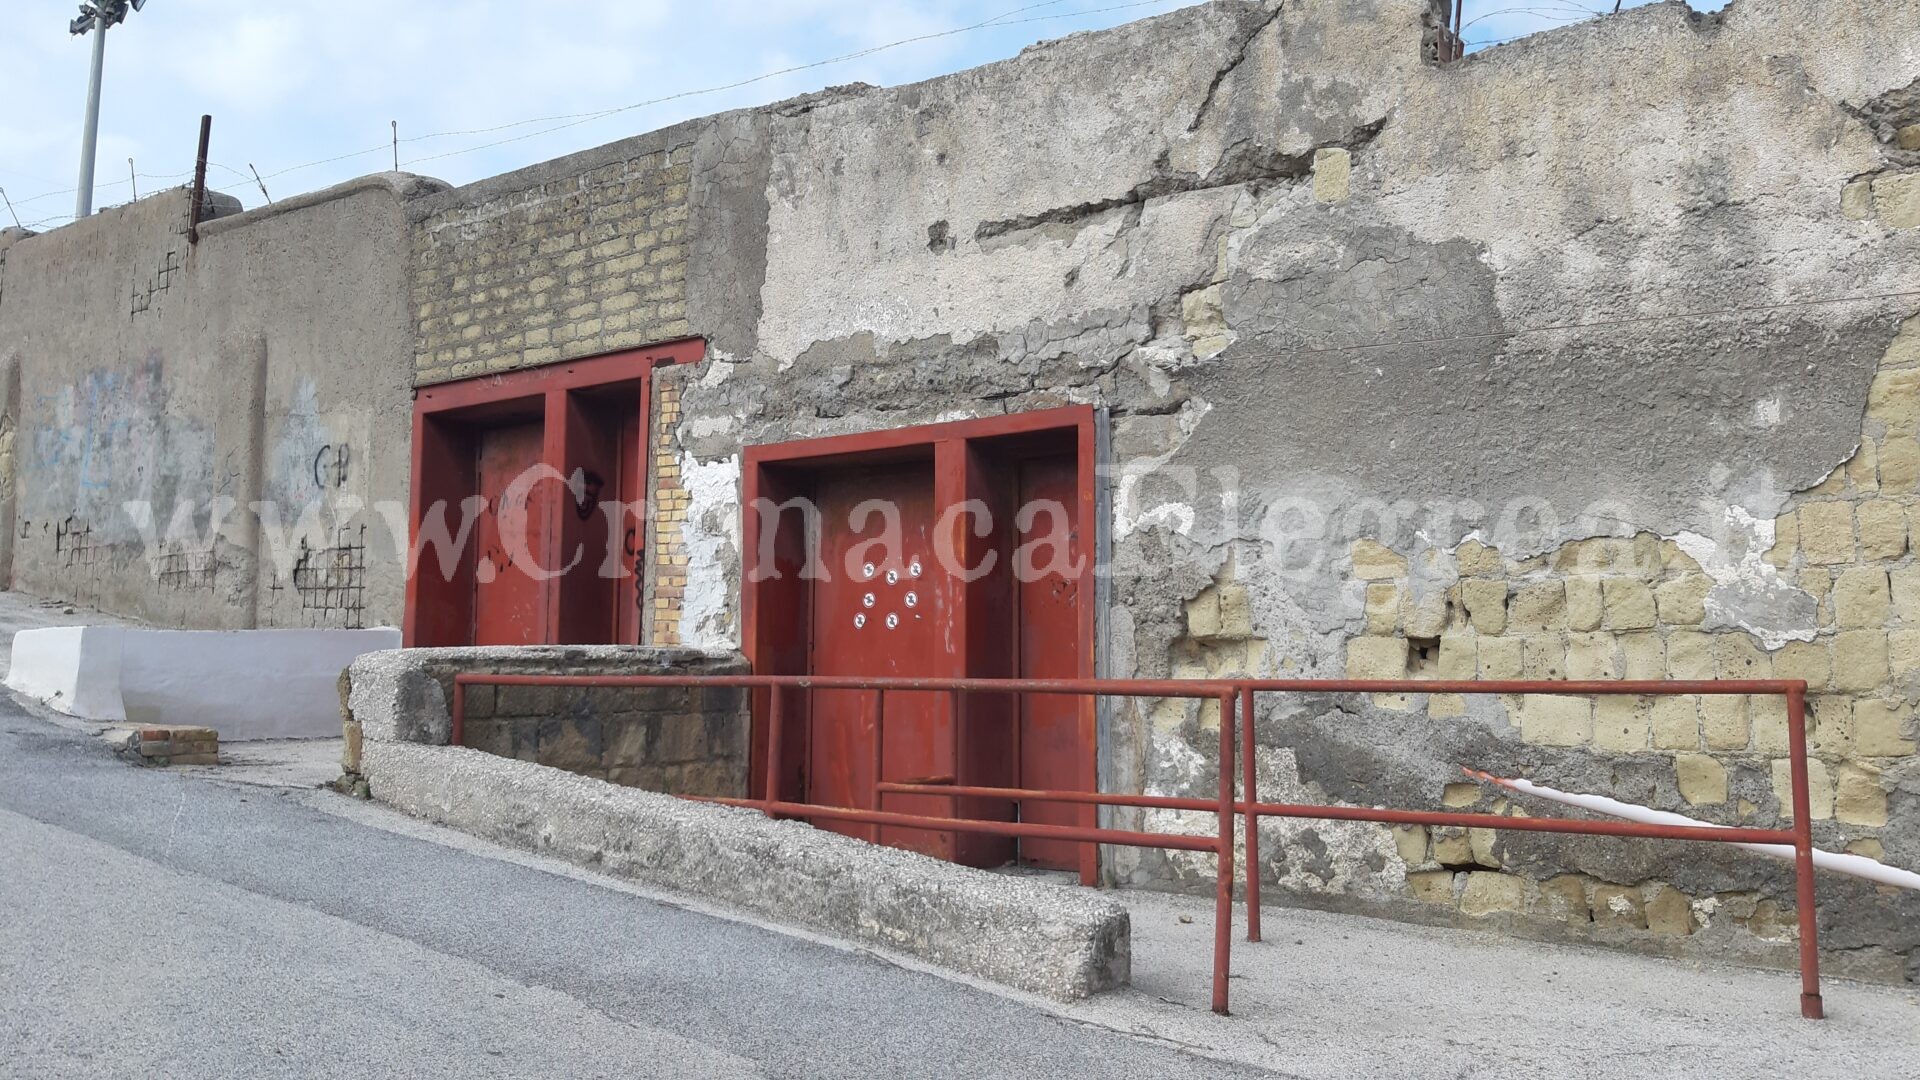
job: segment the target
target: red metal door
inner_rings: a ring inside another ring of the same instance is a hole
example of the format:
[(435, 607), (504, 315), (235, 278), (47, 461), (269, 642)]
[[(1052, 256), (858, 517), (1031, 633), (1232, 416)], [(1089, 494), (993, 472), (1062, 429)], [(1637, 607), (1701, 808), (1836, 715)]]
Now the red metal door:
[[(1020, 678), (1081, 678), (1080, 655), (1079, 560), (1083, 557), (1077, 510), (1079, 503), (1075, 458), (1066, 456), (1021, 462), (1018, 472), (1014, 547), (1018, 670)], [(1083, 736), (1086, 700), (1068, 695), (1020, 695), (1019, 785), (1025, 789), (1080, 790), (1086, 757), (1091, 751)], [(1027, 838), (1019, 842), (1019, 859), (1022, 864), (1061, 869), (1079, 867), (1079, 845), (1070, 842)], [(1062, 825), (1090, 825), (1085, 808), (1078, 805), (1034, 802), (1022, 807), (1022, 821)]]
[(527, 564), (530, 559), (544, 567), (548, 554), (547, 517), (542, 505), (553, 483), (530, 484), (532, 470), (542, 461), (543, 425), (537, 421), (484, 429), (478, 435), (476, 449), (477, 494), (486, 502), (474, 529), (475, 550), (472, 642), (478, 645), (542, 643), (546, 640), (544, 589)]
[[(939, 575), (931, 538), (933, 519), (933, 471), (930, 462), (823, 473), (815, 490), (821, 525), (820, 559), (826, 573), (812, 584), (810, 671), (816, 674), (911, 677), (938, 674), (943, 670), (937, 658), (951, 655), (947, 590)], [(870, 691), (818, 690), (811, 697), (806, 800), (823, 806), (873, 807), (874, 696)], [(952, 774), (954, 730), (944, 694), (893, 692), (885, 700), (882, 774), (891, 781)], [(871, 826), (821, 820), (819, 826), (951, 859), (954, 834)], [(946, 799), (891, 795), (885, 807), (909, 813), (947, 814)], [(892, 543), (878, 544), (893, 531), (892, 520), (899, 524)]]

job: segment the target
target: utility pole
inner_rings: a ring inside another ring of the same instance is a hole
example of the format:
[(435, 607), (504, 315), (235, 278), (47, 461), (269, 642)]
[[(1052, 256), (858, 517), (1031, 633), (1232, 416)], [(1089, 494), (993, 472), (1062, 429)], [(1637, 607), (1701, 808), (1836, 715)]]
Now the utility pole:
[(91, 71), (82, 143), (75, 216), (76, 220), (91, 215), (96, 144), (103, 73), (106, 30), (111, 26), (124, 22), (130, 9), (138, 12), (147, 0), (90, 0), (79, 5), (80, 15), (70, 23), (70, 33), (76, 36), (94, 32)]

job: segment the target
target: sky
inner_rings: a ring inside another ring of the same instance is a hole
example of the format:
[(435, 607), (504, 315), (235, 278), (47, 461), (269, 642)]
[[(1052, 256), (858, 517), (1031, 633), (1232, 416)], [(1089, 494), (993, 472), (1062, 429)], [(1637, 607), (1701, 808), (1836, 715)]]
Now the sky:
[[(394, 166), (391, 124), (398, 123), (400, 168), (460, 184), (705, 114), (774, 101), (833, 84), (910, 82), (1011, 56), (1031, 43), (1172, 11), (1195, 0), (604, 0), (339, 0), (263, 3), (258, 0), (152, 0), (109, 33), (95, 182), (95, 209), (189, 181), (200, 114), (214, 115), (208, 184), (252, 206)], [(92, 39), (71, 37), (72, 0), (5, 0), (0, 29), (11, 62), (0, 74), (0, 186), (21, 224), (44, 230), (71, 220)], [(1495, 43), (1612, 9), (1612, 0), (1467, 0), (1469, 43)]]

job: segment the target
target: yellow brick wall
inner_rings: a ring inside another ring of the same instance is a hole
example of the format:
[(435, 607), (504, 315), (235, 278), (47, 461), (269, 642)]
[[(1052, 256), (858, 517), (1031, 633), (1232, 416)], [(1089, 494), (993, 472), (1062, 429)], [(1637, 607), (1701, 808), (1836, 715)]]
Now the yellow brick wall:
[[(1369, 539), (1351, 548), (1352, 577), (1364, 592), (1364, 632), (1346, 642), (1346, 674), (1355, 678), (1624, 679), (1791, 678), (1809, 683), (1811, 812), (1819, 842), (1877, 859), (1888, 818), (1888, 772), (1917, 753), (1913, 709), (1898, 684), (1920, 668), (1920, 568), (1909, 535), (1920, 509), (1920, 317), (1909, 321), (1879, 365), (1857, 454), (1817, 487), (1795, 495), (1775, 524), (1775, 542), (1765, 562), (1818, 599), (1817, 634), (1770, 651), (1744, 630), (1708, 629), (1704, 603), (1714, 581), (1677, 545), (1650, 534), (1574, 542), (1540, 558), (1514, 559), (1472, 540), (1452, 552), (1458, 578), (1445, 588), (1424, 583), (1450, 580)], [(1790, 818), (1786, 711), (1782, 698), (1588, 698), (1540, 696), (1504, 699), (1514, 736), (1529, 744), (1665, 759), (1686, 811), (1707, 820), (1774, 826)], [(1692, 933), (1703, 910), (1720, 910), (1761, 937), (1780, 938), (1792, 934), (1790, 908), (1754, 895), (1690, 896), (1658, 880), (1622, 885), (1566, 874), (1540, 882), (1503, 871), (1491, 831), (1409, 828), (1393, 830), (1412, 896), (1475, 916), (1518, 911), (1672, 935)], [(1440, 723), (1464, 714), (1467, 702), (1450, 694), (1378, 698), (1383, 708), (1424, 711)], [(1498, 794), (1463, 781), (1435, 793), (1447, 806), (1521, 813)], [(1766, 806), (1729, 792), (1729, 774), (1744, 770), (1770, 776), (1773, 801)], [(1445, 562), (1447, 554), (1428, 550), (1414, 557)]]
[(652, 601), (649, 642), (660, 647), (681, 644), (680, 624), (688, 563), (681, 531), (689, 497), (681, 485), (678, 462), (674, 452), (674, 432), (680, 420), (680, 389), (663, 381), (657, 384), (655, 396), (653, 467), (653, 511), (651, 527)]
[(520, 190), (481, 194), (431, 213), (415, 228), (410, 290), (414, 318), (417, 385), (578, 358), (683, 337), (689, 333), (685, 307), (686, 243), (691, 146), (649, 148), (580, 174), (547, 179)]

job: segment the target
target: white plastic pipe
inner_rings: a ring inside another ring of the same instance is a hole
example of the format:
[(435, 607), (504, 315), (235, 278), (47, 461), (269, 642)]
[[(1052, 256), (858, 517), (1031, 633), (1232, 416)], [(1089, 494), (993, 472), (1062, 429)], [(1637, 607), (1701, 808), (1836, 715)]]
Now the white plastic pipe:
[[(1477, 779), (1559, 803), (1623, 819), (1642, 823), (1719, 828), (1730, 827), (1688, 817), (1674, 812), (1662, 811), (1601, 796), (1569, 793), (1519, 778), (1503, 778), (1478, 770), (1463, 767), (1463, 772)], [(1882, 884), (1920, 891), (1920, 874), (1856, 855), (1830, 852), (1816, 848), (1811, 854), (1815, 866)], [(1791, 845), (1778, 844), (1736, 843), (1738, 847), (1783, 860), (1792, 862), (1796, 853)]]

